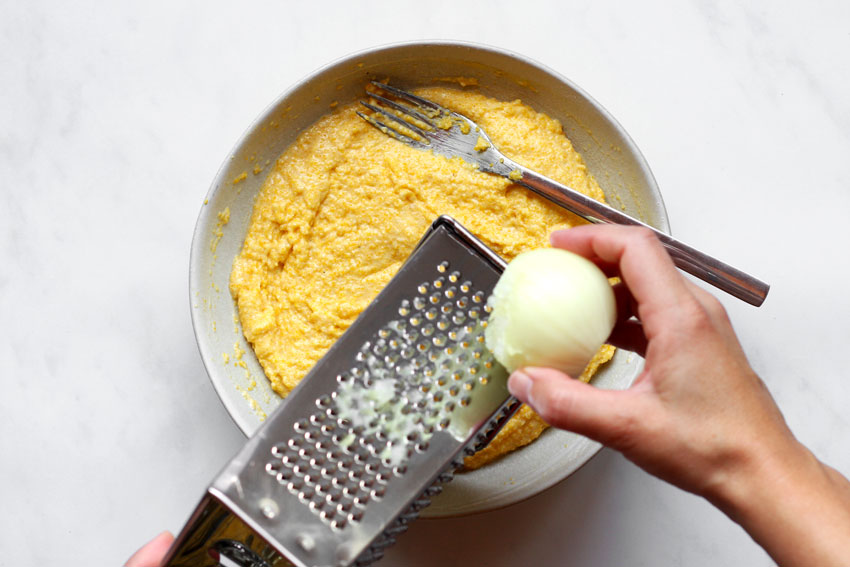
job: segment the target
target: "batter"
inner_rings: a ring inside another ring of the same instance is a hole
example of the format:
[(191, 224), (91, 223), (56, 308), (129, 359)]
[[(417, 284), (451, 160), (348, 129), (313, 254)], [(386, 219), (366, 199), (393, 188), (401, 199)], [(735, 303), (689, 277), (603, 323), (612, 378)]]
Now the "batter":
[[(308, 129), (281, 155), (259, 193), (243, 248), (233, 265), (230, 287), (237, 304), (242, 327), (275, 391), (285, 397), (391, 279), (434, 219), (441, 214), (450, 214), (507, 261), (525, 250), (547, 246), (549, 232), (585, 222), (576, 216), (504, 178), (479, 172), (459, 159), (451, 160), (409, 147), (378, 131), (355, 114), (356, 105), (341, 106)], [(433, 86), (415, 93), (465, 115), (483, 127), (497, 148), (521, 163), (602, 202), (604, 194), (563, 132), (559, 122), (517, 101), (501, 102), (474, 92)], [(467, 460), (467, 468), (475, 468), (536, 438), (546, 428), (541, 419), (525, 407), (488, 448)], [(613, 347), (603, 347), (581, 379), (589, 380), (593, 370), (613, 356)]]

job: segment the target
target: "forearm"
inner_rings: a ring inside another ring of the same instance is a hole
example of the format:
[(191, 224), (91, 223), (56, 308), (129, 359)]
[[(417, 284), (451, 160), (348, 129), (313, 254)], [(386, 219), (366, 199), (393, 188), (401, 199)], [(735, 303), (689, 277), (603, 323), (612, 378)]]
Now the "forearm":
[(726, 485), (708, 498), (731, 518), (742, 526), (771, 556), (781, 567), (816, 566), (847, 566), (850, 547), (850, 483), (840, 473), (818, 461), (804, 446), (792, 439), (781, 451), (760, 454), (728, 477)]

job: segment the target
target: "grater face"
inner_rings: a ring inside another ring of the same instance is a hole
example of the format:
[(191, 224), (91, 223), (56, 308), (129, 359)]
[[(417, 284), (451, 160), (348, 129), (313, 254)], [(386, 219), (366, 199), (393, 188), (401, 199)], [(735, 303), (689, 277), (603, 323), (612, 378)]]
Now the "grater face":
[(342, 566), (377, 558), (381, 548), (392, 543), (392, 534), (401, 531), (438, 489), (434, 487), (459, 465), (463, 455), (492, 432), (494, 419), (504, 421), (517, 406), (506, 389), (507, 374), (484, 345), (488, 297), (505, 263), (450, 217), (439, 217), (393, 280), (326, 354), (212, 484), (208, 493), (238, 516), (293, 565)]

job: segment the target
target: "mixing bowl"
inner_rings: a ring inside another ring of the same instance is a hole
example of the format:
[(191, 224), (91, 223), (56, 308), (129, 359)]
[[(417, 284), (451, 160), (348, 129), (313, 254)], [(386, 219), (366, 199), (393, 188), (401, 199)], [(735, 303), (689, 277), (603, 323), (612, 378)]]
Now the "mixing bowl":
[[(568, 79), (520, 55), (491, 47), (455, 42), (435, 41), (397, 44), (375, 48), (346, 57), (323, 68), (293, 86), (266, 109), (247, 130), (222, 165), (204, 201), (195, 229), (190, 264), (190, 287), (193, 325), (203, 362), (220, 399), (239, 428), (249, 437), (282, 400), (272, 390), (240, 329), (235, 303), (227, 290), (233, 258), (239, 253), (251, 216), (255, 197), (275, 160), (304, 130), (334, 107), (361, 99), (368, 80), (391, 78), (394, 84), (407, 89), (453, 81), (473, 79), (481, 93), (502, 100), (520, 99), (533, 108), (561, 121), (565, 132), (605, 192), (609, 203), (661, 230), (669, 230), (666, 214), (657, 185), (642, 155), (622, 127), (598, 103)], [(478, 470), (459, 474), (422, 514), (431, 517), (458, 515), (502, 507), (538, 493), (568, 476), (598, 452), (600, 445), (578, 435), (550, 429), (532, 444)], [(642, 358), (619, 350), (612, 361), (596, 374), (593, 383), (602, 388), (627, 388), (642, 370)]]

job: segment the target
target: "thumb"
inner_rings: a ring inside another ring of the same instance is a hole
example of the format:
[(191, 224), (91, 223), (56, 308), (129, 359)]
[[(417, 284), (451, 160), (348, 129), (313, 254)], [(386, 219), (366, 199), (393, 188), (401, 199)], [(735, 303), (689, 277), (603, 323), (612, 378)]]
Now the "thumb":
[(627, 443), (636, 420), (631, 418), (635, 414), (628, 391), (603, 390), (574, 379), (559, 371), (548, 368), (529, 367), (514, 372), (509, 379), (508, 388), (514, 396), (534, 409), (544, 421), (555, 427), (580, 434), (615, 448)]

